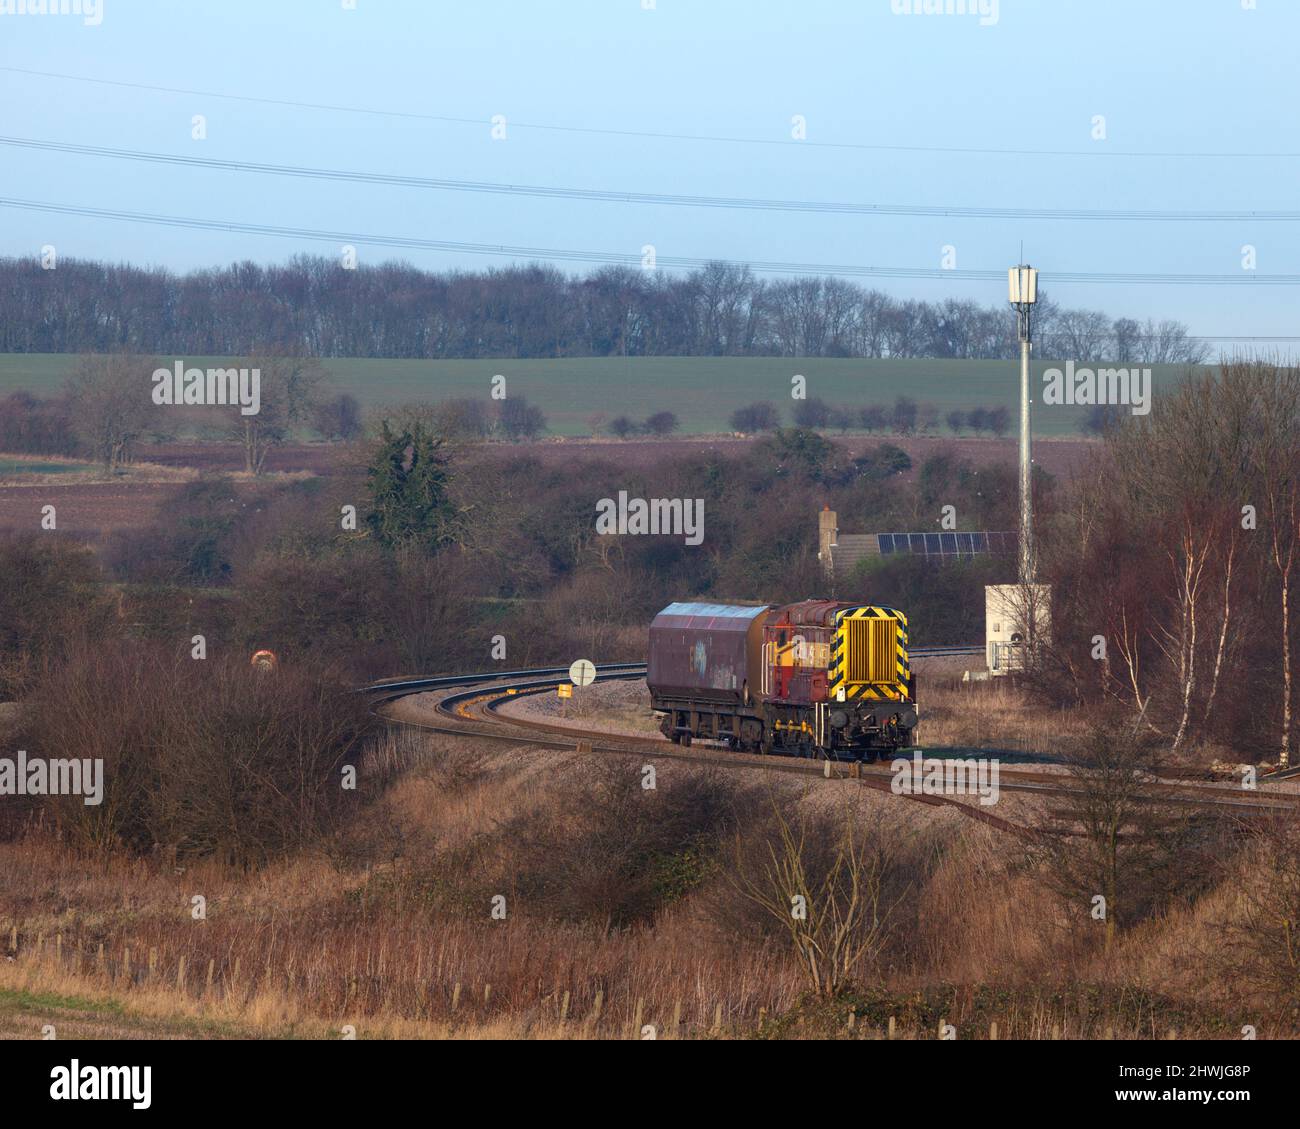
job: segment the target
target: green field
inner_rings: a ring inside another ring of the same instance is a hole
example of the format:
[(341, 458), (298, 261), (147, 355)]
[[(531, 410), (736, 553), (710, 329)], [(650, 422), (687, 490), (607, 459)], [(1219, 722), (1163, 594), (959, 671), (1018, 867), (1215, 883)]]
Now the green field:
[[(465, 396), (489, 396), (493, 375), (505, 375), (509, 394), (522, 394), (545, 410), (552, 432), (562, 435), (589, 435), (588, 417), (596, 412), (639, 419), (664, 409), (677, 414), (684, 434), (728, 431), (728, 418), (734, 409), (759, 400), (772, 400), (790, 422), (792, 375), (807, 377), (808, 394), (835, 406), (891, 405), (900, 394), (937, 405), (944, 414), (953, 409), (1005, 406), (1015, 412), (1018, 402), (1018, 365), (1009, 361), (899, 360), (780, 358), (673, 358), (586, 358), (563, 360), (453, 360), (327, 359), (322, 363), (335, 389), (352, 393), (368, 408)], [(0, 394), (20, 389), (47, 395), (56, 392), (77, 363), (71, 355), (0, 355)], [(1034, 430), (1041, 435), (1076, 435), (1086, 408), (1036, 404)], [(1155, 395), (1185, 377), (1186, 366), (1152, 366)], [(1037, 402), (1042, 371), (1055, 362), (1037, 361), (1031, 386)], [(226, 363), (224, 358), (185, 357), (186, 363), (201, 367)]]
[(8, 460), (0, 457), (0, 476), (8, 477), (13, 475), (32, 474), (48, 475), (53, 474), (78, 473), (96, 469), (95, 464), (67, 462), (51, 462)]

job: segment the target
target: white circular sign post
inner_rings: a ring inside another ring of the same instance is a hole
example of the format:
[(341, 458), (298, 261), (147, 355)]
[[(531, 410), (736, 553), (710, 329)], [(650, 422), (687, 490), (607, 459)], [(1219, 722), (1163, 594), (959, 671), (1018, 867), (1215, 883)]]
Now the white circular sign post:
[(569, 671), (570, 680), (575, 686), (584, 687), (591, 684), (596, 679), (596, 668), (592, 662), (581, 658), (572, 664)]

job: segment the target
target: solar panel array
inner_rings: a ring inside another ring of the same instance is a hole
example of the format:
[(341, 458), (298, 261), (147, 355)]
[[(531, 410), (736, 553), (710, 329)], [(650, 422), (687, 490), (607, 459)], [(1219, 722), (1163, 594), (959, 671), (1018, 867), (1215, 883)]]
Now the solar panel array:
[(881, 555), (909, 555), (941, 558), (970, 559), (977, 555), (1010, 555), (1017, 552), (1018, 538), (1015, 532), (946, 532), (942, 533), (898, 533), (877, 535)]

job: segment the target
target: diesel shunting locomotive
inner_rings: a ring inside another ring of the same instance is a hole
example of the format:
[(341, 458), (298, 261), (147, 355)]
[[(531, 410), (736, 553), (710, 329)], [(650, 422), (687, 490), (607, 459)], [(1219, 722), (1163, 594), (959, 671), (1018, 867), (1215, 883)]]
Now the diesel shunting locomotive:
[(662, 732), (677, 743), (689, 744), (693, 738), (723, 740), (738, 750), (872, 761), (885, 752), (912, 745), (918, 719), (913, 676), (908, 655), (907, 618), (896, 609), (823, 600), (809, 600), (787, 606), (674, 603), (657, 615), (650, 626), (647, 682), (654, 710), (663, 714)]

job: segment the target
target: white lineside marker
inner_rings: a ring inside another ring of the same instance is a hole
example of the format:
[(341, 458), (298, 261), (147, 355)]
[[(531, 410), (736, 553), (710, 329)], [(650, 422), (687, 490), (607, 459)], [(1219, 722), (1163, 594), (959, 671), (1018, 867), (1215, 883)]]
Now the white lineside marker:
[(591, 684), (596, 679), (596, 669), (592, 661), (581, 659), (574, 662), (571, 666), (569, 672), (570, 679), (573, 684), (580, 687), (584, 687)]

